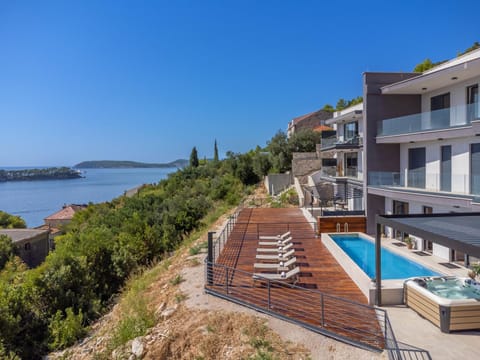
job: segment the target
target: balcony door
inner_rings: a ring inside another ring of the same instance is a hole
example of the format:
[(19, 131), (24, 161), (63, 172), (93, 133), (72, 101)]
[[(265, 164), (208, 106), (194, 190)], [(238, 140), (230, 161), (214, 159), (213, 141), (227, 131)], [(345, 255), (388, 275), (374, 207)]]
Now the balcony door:
[(436, 129), (445, 128), (450, 126), (450, 93), (439, 95), (431, 98), (431, 128)]
[(451, 181), (452, 175), (451, 168), (452, 170), (451, 163), (451, 145), (447, 145), (445, 146), (441, 146), (441, 153), (440, 176), (440, 190), (442, 191), (451, 192)]
[(345, 175), (348, 177), (357, 178), (358, 170), (358, 154), (357, 152), (354, 152), (350, 153), (345, 153), (344, 158), (345, 156), (345, 171), (346, 169)]
[(474, 195), (480, 195), (480, 143), (475, 143), (470, 145), (470, 187), (471, 185), (470, 193)]
[(425, 148), (410, 148), (408, 151), (408, 187), (420, 188), (425, 189), (426, 159), (426, 153)]
[(469, 123), (473, 120), (480, 119), (479, 93), (478, 84), (467, 87), (467, 122)]

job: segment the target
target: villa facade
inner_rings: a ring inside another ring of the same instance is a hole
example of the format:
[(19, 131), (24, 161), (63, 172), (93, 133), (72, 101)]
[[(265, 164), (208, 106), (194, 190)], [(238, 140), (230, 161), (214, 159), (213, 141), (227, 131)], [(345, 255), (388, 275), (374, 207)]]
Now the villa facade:
[(333, 118), (326, 121), (326, 125), (331, 126), (335, 131), (322, 132), (322, 142), (321, 146), (322, 162), (322, 170), (320, 180), (333, 185), (335, 195), (346, 208), (357, 211), (364, 209), (363, 183), (363, 132), (364, 127), (363, 118), (363, 104), (357, 104), (346, 109), (335, 112)]
[[(367, 73), (363, 74), (364, 102), (363, 106), (364, 148), (365, 155), (363, 165), (366, 170), (363, 180), (369, 233), (375, 233), (375, 214), (421, 214), (480, 211), (480, 114), (478, 89), (480, 81), (480, 49), (447, 62), (421, 74), (409, 73)], [(416, 238), (416, 248), (449, 261), (469, 262), (468, 255), (431, 242), (427, 239)], [(386, 227), (384, 231), (385, 235), (402, 239), (407, 235)]]

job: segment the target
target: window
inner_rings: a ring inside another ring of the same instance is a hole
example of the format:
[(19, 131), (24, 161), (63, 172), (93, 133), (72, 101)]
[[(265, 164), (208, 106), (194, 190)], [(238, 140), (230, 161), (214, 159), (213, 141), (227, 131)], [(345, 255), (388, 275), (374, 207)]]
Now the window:
[(24, 250), (27, 251), (31, 250), (31, 244), (27, 242), (27, 243), (24, 244)]
[(470, 193), (474, 195), (480, 195), (480, 143), (470, 144), (470, 158), (471, 156), (470, 163)]
[(358, 154), (355, 152), (351, 153), (346, 153), (345, 156), (345, 162), (346, 176), (348, 177), (352, 177), (356, 178), (357, 177), (358, 167)]
[(451, 176), (452, 178), (451, 170), (451, 148), (450, 144), (445, 146), (441, 146), (441, 153), (440, 176), (440, 190), (450, 192), (451, 190)]
[(433, 208), (429, 206), (423, 206), (423, 214), (432, 214), (433, 212)]
[(344, 140), (347, 141), (355, 138), (358, 137), (358, 123), (356, 122), (352, 122), (344, 124)]
[(426, 162), (426, 155), (425, 148), (410, 148), (408, 152), (408, 187), (425, 188), (425, 174), (426, 170), (425, 166)]
[(449, 127), (450, 123), (450, 93), (439, 95), (431, 98), (431, 128), (434, 129)]
[(478, 90), (478, 84), (467, 87), (467, 121), (469, 124), (472, 120), (479, 119), (480, 117), (479, 95)]

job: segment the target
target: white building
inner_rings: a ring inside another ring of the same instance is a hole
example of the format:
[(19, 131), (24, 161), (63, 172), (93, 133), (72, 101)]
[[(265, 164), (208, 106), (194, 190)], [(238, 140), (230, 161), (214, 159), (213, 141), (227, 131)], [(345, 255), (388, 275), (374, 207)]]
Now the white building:
[[(365, 145), (366, 157), (363, 164), (367, 170), (364, 187), (367, 197), (366, 205), (370, 233), (373, 229), (371, 219), (377, 214), (420, 214), (480, 211), (480, 119), (479, 96), (480, 70), (480, 50), (476, 50), (445, 63), (421, 74), (364, 73), (364, 126), (367, 127)], [(448, 261), (462, 261), (467, 260), (463, 253), (433, 243), (426, 239), (417, 239), (416, 248), (431, 253)], [(384, 232), (389, 236), (402, 238), (404, 234), (396, 233), (388, 227)]]

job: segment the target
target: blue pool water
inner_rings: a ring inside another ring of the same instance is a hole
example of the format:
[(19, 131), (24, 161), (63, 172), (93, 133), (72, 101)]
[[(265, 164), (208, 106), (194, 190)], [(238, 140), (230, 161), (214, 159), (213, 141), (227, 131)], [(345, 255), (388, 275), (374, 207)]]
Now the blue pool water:
[[(375, 247), (374, 243), (356, 234), (343, 235), (333, 234), (329, 235), (339, 247), (340, 246), (345, 253), (349, 255), (352, 260), (371, 278), (375, 278)], [(394, 253), (382, 247), (381, 250), (381, 259), (382, 279), (403, 279), (418, 276), (439, 276), (439, 274), (415, 262)]]

